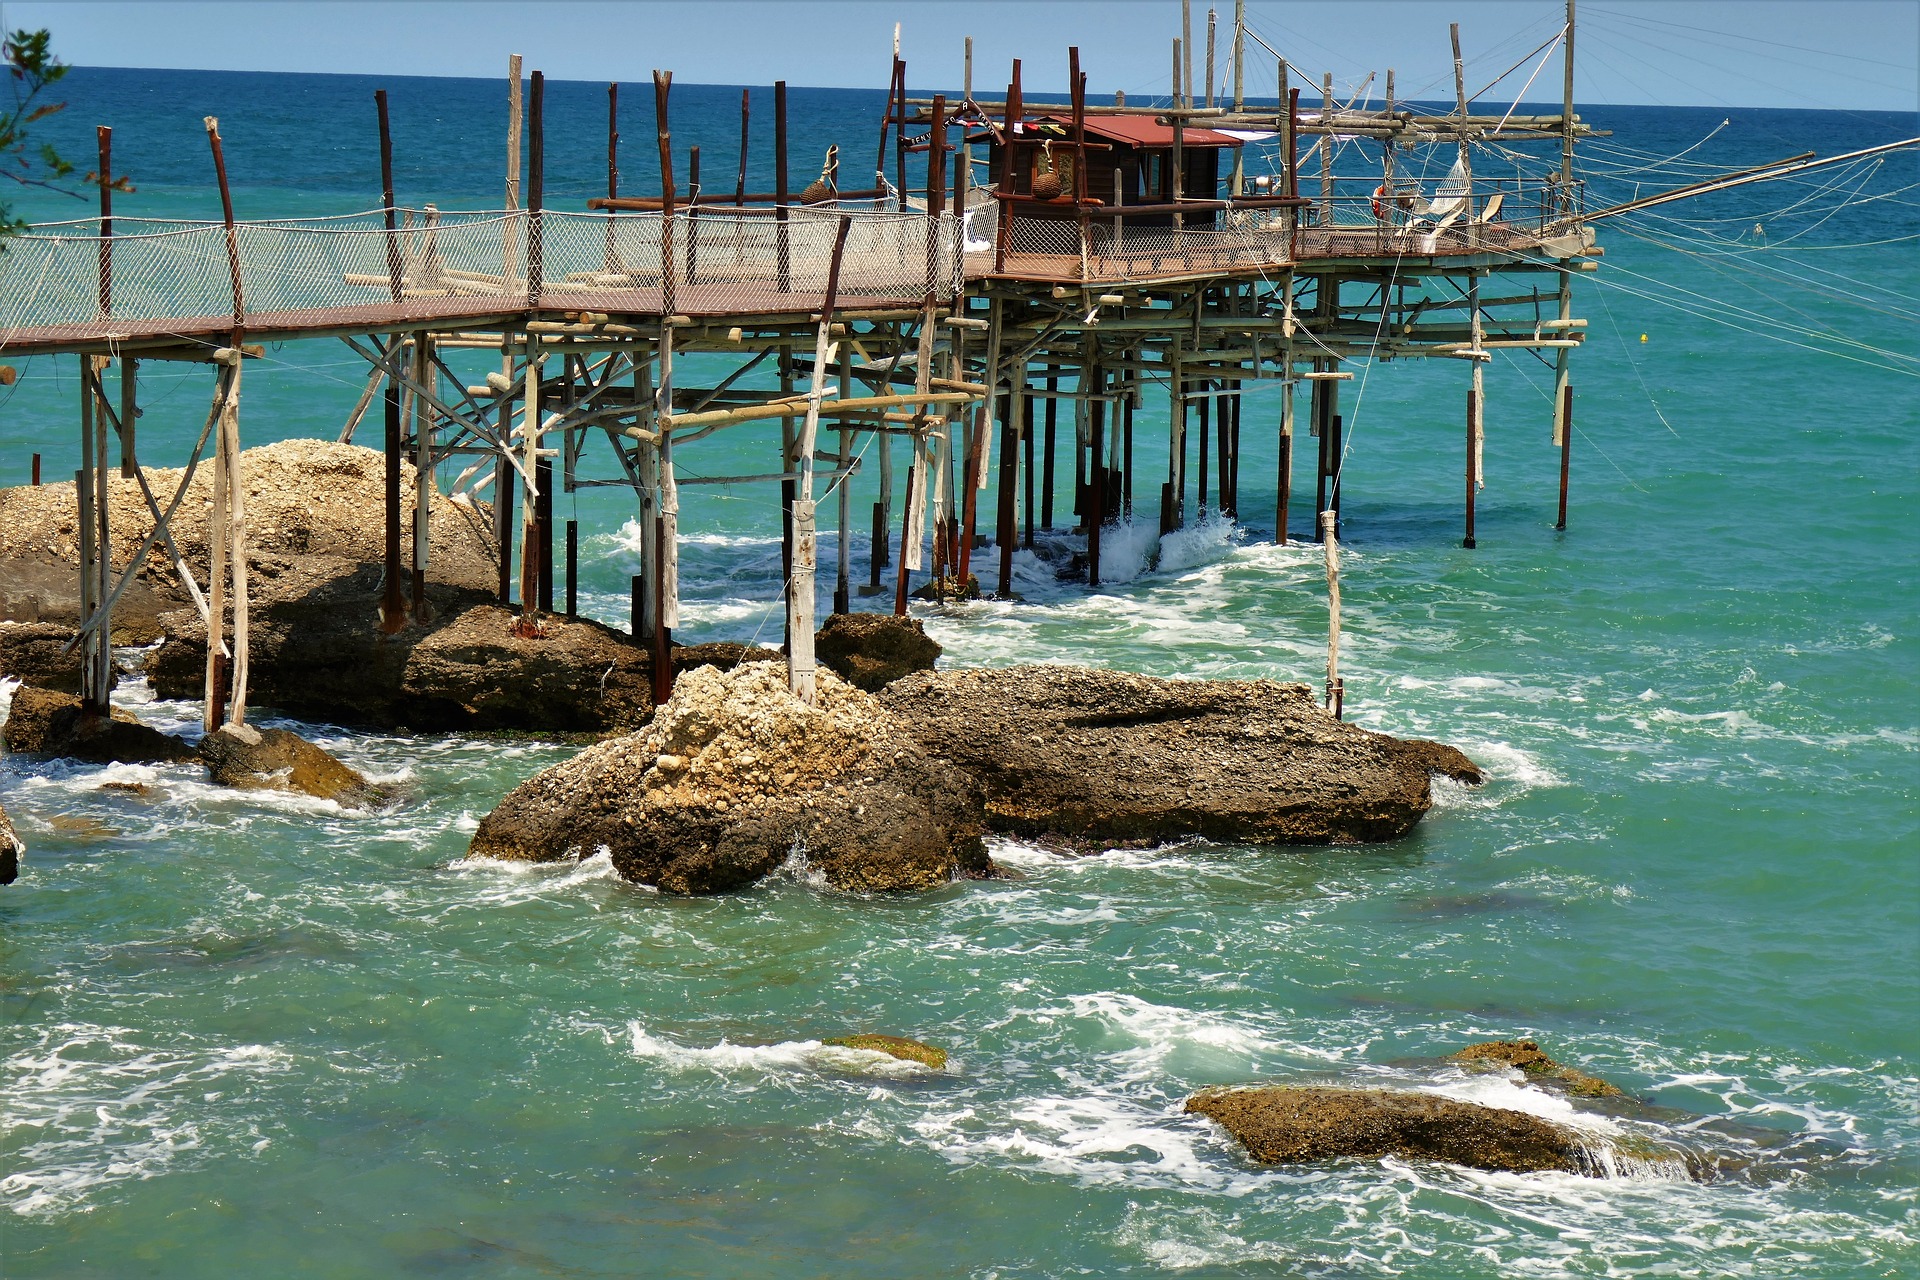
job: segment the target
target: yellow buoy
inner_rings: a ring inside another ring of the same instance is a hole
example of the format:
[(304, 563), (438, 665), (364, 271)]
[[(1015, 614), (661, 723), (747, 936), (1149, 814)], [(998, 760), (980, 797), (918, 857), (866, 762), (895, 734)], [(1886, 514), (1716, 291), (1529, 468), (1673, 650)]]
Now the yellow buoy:
[(1640, 336), (1640, 342), (1644, 344), (1648, 342), (1648, 335), (1643, 332)]

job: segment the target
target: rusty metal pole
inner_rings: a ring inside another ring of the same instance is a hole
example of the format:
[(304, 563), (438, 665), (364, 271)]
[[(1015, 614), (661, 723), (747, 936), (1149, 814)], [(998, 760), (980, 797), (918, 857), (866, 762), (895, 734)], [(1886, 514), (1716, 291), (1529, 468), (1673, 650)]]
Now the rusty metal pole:
[(1478, 406), (1476, 393), (1469, 388), (1467, 402), (1466, 459), (1465, 467), (1466, 487), (1464, 548), (1471, 549), (1476, 547), (1475, 521), (1476, 513), (1475, 509), (1477, 481), (1474, 450), (1474, 428)]
[(1573, 390), (1570, 384), (1563, 388), (1562, 401), (1562, 428), (1558, 512), (1555, 530), (1565, 530), (1567, 524), (1571, 439), (1573, 428)]

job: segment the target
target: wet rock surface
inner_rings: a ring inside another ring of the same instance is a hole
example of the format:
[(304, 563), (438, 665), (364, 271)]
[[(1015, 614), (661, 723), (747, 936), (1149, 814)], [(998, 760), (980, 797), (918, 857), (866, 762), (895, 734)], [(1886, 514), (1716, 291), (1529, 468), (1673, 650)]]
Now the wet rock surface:
[(915, 671), (932, 670), (943, 649), (926, 633), (922, 621), (878, 613), (832, 614), (816, 634), (815, 649), (818, 661), (857, 688), (872, 693)]
[(202, 738), (197, 751), (214, 783), (238, 789), (297, 792), (350, 805), (375, 798), (376, 792), (366, 778), (323, 749), (284, 729), (224, 725)]
[(931, 753), (972, 775), (986, 792), (988, 825), (1007, 833), (1080, 842), (1158, 842), (1193, 836), (1232, 842), (1320, 844), (1383, 841), (1406, 835), (1431, 805), (1431, 774), (1437, 767), (1463, 779), (1480, 776), (1464, 755), (1438, 744), (1404, 741), (1342, 723), (1322, 711), (1306, 686), (1268, 681), (1174, 681), (1119, 672), (1055, 666), (917, 673), (886, 687), (880, 700)]
[(1518, 1068), (1531, 1081), (1555, 1085), (1576, 1096), (1596, 1098), (1625, 1096), (1622, 1090), (1609, 1082), (1560, 1063), (1548, 1056), (1533, 1039), (1476, 1043), (1451, 1055), (1449, 1060), (1473, 1066)]
[(993, 871), (981, 839), (981, 796), (966, 774), (932, 761), (872, 697), (821, 671), (817, 706), (807, 706), (790, 695), (783, 665), (754, 662), (726, 670), (708, 666), (685, 674), (647, 729), (597, 745), (517, 786), (480, 824), (471, 844), (472, 855), (534, 861), (556, 860), (605, 848), (622, 877), (676, 894), (717, 892), (749, 885), (787, 864), (801, 867), (837, 888), (860, 891), (925, 889)]
[(936, 1070), (944, 1070), (948, 1056), (945, 1050), (912, 1039), (880, 1034), (857, 1034), (827, 1039), (822, 1043), (832, 1046), (867, 1050), (884, 1053), (902, 1060), (918, 1062)]
[(0, 623), (0, 678), (18, 679), (25, 684), (53, 691), (77, 694), (81, 687), (83, 654), (79, 645), (67, 651), (66, 647), (75, 635), (75, 627), (53, 623)]
[(195, 751), (187, 742), (137, 722), (131, 714), (115, 707), (108, 716), (83, 714), (79, 697), (26, 685), (16, 689), (7, 718), (0, 728), (0, 744), (9, 752), (64, 757), (92, 763), (153, 763), (192, 759)]
[(13, 884), (18, 877), (20, 860), (26, 853), (26, 846), (18, 836), (3, 806), (0, 806), (0, 885)]
[(1581, 1136), (1571, 1129), (1522, 1112), (1484, 1106), (1422, 1093), (1366, 1089), (1276, 1086), (1206, 1090), (1189, 1097), (1184, 1110), (1212, 1118), (1245, 1147), (1252, 1159), (1269, 1164), (1314, 1162), (1346, 1157), (1375, 1158), (1386, 1156), (1443, 1161), (1479, 1169), (1512, 1172), (1556, 1171), (1597, 1176), (1601, 1168)]

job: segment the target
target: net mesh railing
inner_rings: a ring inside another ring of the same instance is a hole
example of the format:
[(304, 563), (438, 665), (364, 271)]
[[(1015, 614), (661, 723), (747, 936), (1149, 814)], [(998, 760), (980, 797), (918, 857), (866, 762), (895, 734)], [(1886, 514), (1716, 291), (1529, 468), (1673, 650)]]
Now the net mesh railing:
[[(1266, 266), (1287, 261), (1290, 224), (1284, 219), (1251, 216), (1265, 211), (1227, 211), (1231, 216), (1223, 216), (1205, 226), (1142, 225), (1108, 213), (1089, 218), (1083, 239), (1081, 225), (1075, 221), (1014, 215), (1008, 230), (1001, 269), (1010, 275), (1034, 274), (1116, 283)], [(969, 267), (978, 269), (978, 260), (970, 258)]]
[(839, 288), (848, 305), (911, 305), (952, 299), (960, 279), (960, 230), (954, 217), (814, 206), (743, 211), (658, 214), (406, 210), (392, 232), (379, 211), (336, 218), (238, 223), (231, 233), (221, 224), (116, 219), (109, 238), (93, 220), (40, 226), (0, 243), (0, 347), (12, 342), (204, 331), (225, 326), (276, 329), (509, 314), (532, 309), (723, 314), (810, 312), (821, 307), (838, 220), (849, 221)]

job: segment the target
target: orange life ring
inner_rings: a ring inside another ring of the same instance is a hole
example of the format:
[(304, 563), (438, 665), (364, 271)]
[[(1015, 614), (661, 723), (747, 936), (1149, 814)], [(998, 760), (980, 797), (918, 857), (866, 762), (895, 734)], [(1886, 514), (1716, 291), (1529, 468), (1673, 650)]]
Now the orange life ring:
[(1373, 214), (1378, 221), (1385, 222), (1390, 219), (1383, 202), (1389, 193), (1384, 183), (1374, 189), (1372, 193), (1371, 206)]

